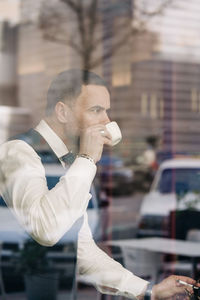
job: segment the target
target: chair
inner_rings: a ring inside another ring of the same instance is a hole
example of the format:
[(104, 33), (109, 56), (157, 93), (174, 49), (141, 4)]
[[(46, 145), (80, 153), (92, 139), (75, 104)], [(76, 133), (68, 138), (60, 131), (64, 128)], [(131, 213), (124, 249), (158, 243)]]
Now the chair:
[(200, 229), (192, 229), (188, 231), (187, 234), (186, 239), (190, 241), (199, 242), (200, 242)]
[[(191, 277), (193, 276), (193, 269), (192, 262), (185, 259), (183, 260), (177, 259), (177, 260), (170, 262), (164, 264), (164, 271), (167, 272), (174, 273), (182, 275), (187, 275)], [(196, 242), (200, 242), (200, 230), (198, 229), (191, 229), (184, 233), (185, 236), (186, 234), (186, 240)], [(197, 267), (198, 267), (199, 270), (199, 264)]]
[(136, 275), (145, 279), (149, 279), (152, 283), (156, 283), (161, 266), (163, 257), (163, 254), (161, 254), (145, 250), (128, 248), (129, 247), (122, 247), (122, 251), (124, 264), (125, 268), (126, 268)]
[[(187, 240), (195, 242), (200, 243), (200, 230), (198, 229), (192, 229), (188, 231), (187, 236)], [(197, 269), (199, 272), (200, 268), (200, 263), (198, 263), (197, 265)]]

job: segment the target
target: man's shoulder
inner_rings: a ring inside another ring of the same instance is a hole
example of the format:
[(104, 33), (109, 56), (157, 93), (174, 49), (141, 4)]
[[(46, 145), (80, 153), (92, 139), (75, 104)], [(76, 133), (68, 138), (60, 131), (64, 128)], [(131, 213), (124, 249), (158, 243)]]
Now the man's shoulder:
[(6, 157), (14, 157), (19, 155), (17, 154), (32, 155), (37, 156), (37, 154), (31, 146), (26, 142), (22, 140), (18, 139), (14, 139), (12, 140), (6, 141), (6, 142), (0, 145), (0, 160), (5, 158)]
[(28, 144), (24, 141), (20, 140), (13, 140), (6, 142), (0, 146), (0, 174), (5, 178), (15, 178), (15, 180), (26, 177), (35, 172), (39, 173), (42, 176), (44, 176), (45, 172), (40, 158), (33, 148)]
[(15, 147), (20, 150), (31, 151), (37, 152), (37, 150), (42, 148), (42, 144), (44, 144), (44, 140), (43, 137), (34, 129), (32, 128), (27, 131), (23, 133), (21, 133), (11, 137), (5, 142), (0, 146), (2, 148), (6, 148)]
[(41, 140), (42, 137), (41, 136), (35, 129), (32, 128), (27, 131), (16, 135), (9, 138), (9, 141), (16, 140), (20, 140), (25, 142), (30, 145), (39, 144)]
[(41, 134), (34, 129), (31, 129), (26, 132), (15, 136), (10, 138), (9, 141), (6, 142), (0, 146), (0, 150), (1, 152), (0, 156), (0, 160), (4, 159), (6, 157), (15, 155), (17, 156), (21, 154), (24, 157), (28, 155), (31, 157), (35, 156), (36, 158), (40, 157), (42, 163), (49, 163), (47, 162), (54, 163), (59, 163), (59, 160), (49, 145), (46, 141)]
[(26, 141), (18, 139), (12, 139), (7, 141), (6, 141), (0, 145), (1, 150), (2, 149), (4, 148), (17, 147), (24, 148), (22, 147), (28, 148), (26, 147), (31, 148), (32, 148)]

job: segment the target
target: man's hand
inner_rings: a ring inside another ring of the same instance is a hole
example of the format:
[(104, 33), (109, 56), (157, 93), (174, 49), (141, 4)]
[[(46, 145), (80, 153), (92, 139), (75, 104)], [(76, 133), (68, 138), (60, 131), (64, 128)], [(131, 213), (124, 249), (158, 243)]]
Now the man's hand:
[(187, 298), (187, 291), (191, 293), (193, 293), (193, 291), (192, 287), (180, 284), (179, 282), (178, 284), (178, 280), (181, 280), (193, 285), (197, 282), (196, 281), (188, 277), (184, 276), (180, 276), (172, 275), (165, 279), (161, 282), (160, 283), (153, 286), (152, 293), (152, 298), (153, 300), (164, 299), (168, 299), (178, 294), (185, 294)]
[(80, 148), (79, 153), (82, 154), (86, 154), (92, 158), (93, 160), (94, 158), (95, 163), (99, 161), (101, 157), (103, 149), (104, 144), (108, 145), (112, 145), (110, 133), (107, 131), (106, 126), (97, 124), (99, 125), (92, 126), (82, 131), (80, 138)]

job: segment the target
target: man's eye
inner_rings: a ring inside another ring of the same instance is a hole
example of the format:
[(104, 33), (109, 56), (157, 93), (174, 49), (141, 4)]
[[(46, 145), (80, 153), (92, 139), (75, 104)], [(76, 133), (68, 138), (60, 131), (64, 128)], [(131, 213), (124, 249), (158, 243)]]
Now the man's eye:
[(95, 108), (91, 109), (92, 112), (99, 113), (101, 110), (101, 108)]

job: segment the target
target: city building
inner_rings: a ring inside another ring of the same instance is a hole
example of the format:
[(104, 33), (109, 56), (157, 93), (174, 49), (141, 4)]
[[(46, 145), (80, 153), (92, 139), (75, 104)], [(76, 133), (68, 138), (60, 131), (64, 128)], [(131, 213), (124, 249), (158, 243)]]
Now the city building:
[[(11, 98), (14, 104), (32, 111), (32, 121), (31, 125), (35, 125), (43, 115), (46, 102), (46, 93), (50, 82), (57, 73), (70, 67), (87, 67), (101, 75), (107, 80), (111, 92), (112, 102), (111, 118), (116, 120), (122, 129), (123, 137), (123, 143), (119, 144), (114, 151), (118, 152), (126, 158), (134, 160), (136, 156), (146, 149), (148, 137), (153, 136), (159, 141), (157, 150), (168, 153), (198, 154), (200, 129), (198, 125), (200, 108), (199, 74), (200, 68), (198, 50), (200, 46), (196, 38), (199, 27), (197, 22), (189, 17), (196, 16), (198, 4), (193, 0), (190, 6), (185, 2), (177, 0), (180, 4), (174, 7), (173, 2), (164, 8), (155, 8), (153, 4), (147, 1), (115, 0), (111, 1), (99, 0), (97, 8), (88, 5), (95, 1), (76, 1), (77, 7), (71, 7), (67, 1), (52, 0), (48, 1), (36, 0), (21, 0), (19, 8), (20, 12), (20, 23), (15, 30), (15, 42), (17, 36), (17, 47), (11, 47), (18, 59), (9, 59), (8, 64), (13, 78), (7, 92), (7, 98), (1, 95), (0, 100), (2, 104), (10, 104)], [(145, 14), (140, 13), (146, 10), (151, 15), (153, 8), (155, 17), (144, 22)], [(81, 6), (85, 16), (84, 21), (79, 16)], [(187, 11), (188, 16), (187, 23), (182, 14)], [(1, 86), (0, 95), (6, 92)], [(181, 25), (170, 27), (170, 23)], [(85, 7), (94, 8), (91, 11)], [(187, 32), (183, 29), (187, 27)]]

